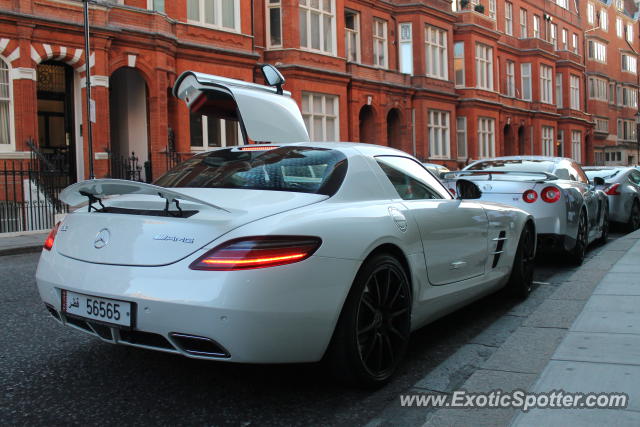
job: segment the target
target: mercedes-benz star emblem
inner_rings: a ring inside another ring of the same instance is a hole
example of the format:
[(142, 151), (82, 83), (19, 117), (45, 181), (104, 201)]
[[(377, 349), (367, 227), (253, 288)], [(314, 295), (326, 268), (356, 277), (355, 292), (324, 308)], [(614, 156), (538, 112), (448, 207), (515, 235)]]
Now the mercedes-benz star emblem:
[(108, 229), (104, 229), (100, 230), (97, 234), (94, 242), (94, 246), (96, 249), (100, 249), (107, 245), (109, 241), (110, 237), (110, 233)]

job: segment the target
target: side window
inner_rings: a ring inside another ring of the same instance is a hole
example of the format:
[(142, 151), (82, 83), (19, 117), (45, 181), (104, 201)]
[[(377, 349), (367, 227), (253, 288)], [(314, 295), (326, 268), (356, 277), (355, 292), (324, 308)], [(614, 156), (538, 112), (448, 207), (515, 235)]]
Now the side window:
[(408, 158), (397, 156), (377, 156), (376, 160), (385, 174), (392, 184), (400, 197), (404, 200), (447, 199), (451, 199), (452, 197), (442, 184), (421, 165), (413, 160)]
[(569, 180), (580, 182), (588, 185), (589, 180), (582, 170), (576, 163), (572, 162), (561, 162), (558, 166), (567, 170), (569, 175)]
[(640, 173), (634, 170), (633, 169), (629, 175), (629, 180), (633, 183), (637, 185), (640, 185)]

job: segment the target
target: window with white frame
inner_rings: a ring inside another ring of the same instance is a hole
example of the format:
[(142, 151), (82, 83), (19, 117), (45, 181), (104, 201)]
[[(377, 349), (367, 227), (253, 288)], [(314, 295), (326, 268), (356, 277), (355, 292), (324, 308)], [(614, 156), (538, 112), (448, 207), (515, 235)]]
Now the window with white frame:
[(527, 16), (527, 10), (525, 9), (520, 9), (520, 37), (523, 38), (528, 38), (527, 21), (528, 17)]
[(550, 31), (550, 41), (555, 49), (557, 49), (557, 25), (555, 24), (551, 24)]
[(387, 21), (377, 18), (373, 18), (373, 65), (379, 67), (384, 68), (388, 68), (387, 37)]
[(491, 118), (484, 118), (482, 117), (478, 119), (478, 157), (480, 158), (495, 157), (495, 120)]
[(464, 50), (464, 42), (454, 42), (454, 67), (455, 85), (463, 87), (465, 86), (465, 73)]
[(622, 85), (618, 84), (616, 86), (616, 91), (617, 105), (622, 106), (623, 101), (622, 88), (623, 88)]
[(427, 76), (435, 78), (447, 80), (448, 76), (447, 45), (447, 32), (441, 29), (427, 25), (425, 29), (426, 66), (426, 72)]
[(400, 72), (406, 74), (413, 74), (413, 57), (412, 34), (412, 23), (399, 23), (399, 43), (400, 47), (399, 52), (400, 58), (399, 62), (400, 66)]
[(345, 42), (347, 58), (347, 61), (352, 62), (359, 63), (361, 59), (360, 46), (360, 14), (357, 12), (345, 9)]
[(314, 0), (299, 0), (300, 48), (318, 51), (326, 53), (335, 54), (335, 45), (334, 40), (335, 32), (334, 28), (335, 24), (335, 0), (326, 0), (322, 1)]
[(468, 157), (467, 152), (467, 122), (466, 117), (458, 116), (456, 119), (456, 126), (457, 148), (457, 159), (465, 159)]
[(624, 11), (624, 0), (615, 0), (615, 4), (617, 9), (621, 11)]
[(476, 43), (476, 87), (489, 90), (493, 90), (493, 51), (491, 47), (480, 43)]
[(506, 62), (506, 95), (510, 97), (515, 97), (515, 62), (508, 60)]
[(627, 41), (632, 42), (633, 40), (633, 33), (634, 33), (632, 24), (627, 24), (626, 29), (627, 27), (626, 36)]
[(552, 67), (542, 64), (540, 67), (540, 98), (541, 102), (549, 104), (553, 103), (553, 81), (552, 79), (553, 71)]
[(587, 20), (589, 24), (594, 24), (595, 22), (595, 6), (593, 3), (589, 2), (587, 5)]
[(580, 110), (580, 80), (579, 76), (571, 75), (570, 78), (570, 108), (576, 110)]
[(623, 20), (619, 17), (617, 17), (616, 20), (616, 33), (618, 38), (623, 38), (624, 26)]
[(600, 12), (600, 28), (604, 31), (608, 31), (608, 14), (606, 10), (607, 9), (601, 9)]
[(12, 147), (12, 121), (13, 117), (12, 110), (12, 87), (11, 75), (8, 63), (1, 58), (0, 59), (0, 151), (6, 151)]
[(338, 110), (338, 96), (306, 92), (302, 92), (302, 115), (309, 134), (311, 139), (315, 141), (339, 141)]
[(607, 90), (608, 86), (608, 82), (607, 80), (595, 77), (589, 77), (588, 81), (589, 83), (589, 98), (595, 100), (608, 101)]
[(557, 135), (557, 141), (558, 151), (557, 156), (562, 157), (564, 156), (564, 130), (558, 130)]
[(165, 0), (147, 0), (147, 10), (149, 10), (164, 13), (165, 11)]
[(488, 0), (489, 10), (489, 17), (495, 20), (496, 18), (496, 0)]
[(563, 108), (563, 74), (561, 73), (556, 73), (556, 105), (559, 109)]
[(428, 110), (428, 126), (429, 148), (430, 158), (450, 158), (450, 141), (449, 112), (436, 110)]
[(621, 96), (622, 100), (621, 104), (623, 107), (634, 108), (638, 108), (638, 92), (636, 88), (628, 87), (623, 85), (621, 93), (623, 95)]
[(568, 9), (568, 4), (569, 0), (556, 0), (556, 4), (557, 4), (562, 7), (566, 9)]
[(187, 16), (188, 22), (195, 24), (236, 31), (240, 32), (240, 17), (239, 0), (187, 0)]
[(536, 15), (534, 15), (533, 18), (533, 37), (536, 38), (540, 38), (540, 16)]
[(579, 37), (577, 33), (573, 33), (572, 36), (572, 49), (574, 53), (578, 54), (579, 52)]
[(572, 157), (576, 162), (580, 163), (581, 161), (581, 143), (582, 135), (580, 131), (573, 130), (572, 133)]
[(542, 156), (554, 156), (554, 140), (553, 133), (554, 127), (544, 126), (542, 128)]
[(615, 84), (614, 82), (610, 82), (609, 85), (609, 104), (615, 104)]
[(637, 57), (626, 54), (622, 54), (621, 57), (621, 67), (622, 71), (624, 71), (632, 73), (637, 73)]
[(607, 50), (605, 44), (595, 40), (588, 40), (587, 46), (588, 48), (588, 58), (599, 62), (606, 63), (606, 54)]
[(618, 129), (617, 138), (620, 141), (627, 141), (632, 142), (630, 141), (636, 142), (636, 125), (634, 120), (628, 120), (618, 119), (617, 124)]
[(190, 143), (192, 151), (199, 151), (206, 150), (212, 147), (219, 147), (234, 146), (239, 144), (239, 136), (241, 133), (239, 130), (239, 123), (236, 121), (220, 119), (198, 114), (190, 114)]
[(568, 42), (568, 30), (563, 28), (562, 31), (562, 48), (563, 50), (567, 50), (569, 49)]
[(599, 132), (608, 133), (608, 128), (609, 120), (606, 118), (595, 117), (595, 128), (596, 132)]
[(270, 48), (282, 46), (282, 25), (281, 4), (281, 0), (266, 0), (267, 14), (266, 20), (267, 38), (268, 47)]
[(505, 2), (505, 33), (508, 35), (513, 35), (513, 4), (510, 2)]
[(530, 101), (532, 100), (532, 88), (531, 63), (522, 63), (521, 66), (521, 76), (522, 98), (523, 100)]

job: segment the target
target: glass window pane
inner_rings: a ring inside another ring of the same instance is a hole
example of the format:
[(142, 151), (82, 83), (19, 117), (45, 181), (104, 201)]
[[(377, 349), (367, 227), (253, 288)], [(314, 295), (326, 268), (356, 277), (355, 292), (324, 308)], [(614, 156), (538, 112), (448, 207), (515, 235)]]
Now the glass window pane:
[(313, 99), (313, 112), (317, 114), (320, 113), (320, 114), (323, 113), (322, 104), (322, 96), (314, 96)]
[(205, 5), (204, 10), (205, 8), (204, 15), (204, 22), (210, 24), (215, 24), (215, 16), (214, 7), (215, 3), (214, 0), (204, 0)]
[(326, 121), (326, 140), (329, 141), (334, 141), (336, 140), (335, 135), (335, 119), (331, 118), (327, 118)]
[(333, 32), (331, 27), (332, 17), (324, 14), (323, 19), (323, 29), (324, 43), (323, 50), (328, 52), (332, 51), (332, 41), (333, 35), (332, 37)]
[(312, 98), (308, 95), (303, 95), (302, 100), (302, 111), (303, 113), (307, 113), (311, 111), (310, 108), (310, 98)]
[(270, 8), (269, 11), (270, 36), (270, 45), (281, 45), (281, 33), (280, 12), (280, 8)]
[(199, 21), (199, 0), (188, 0), (187, 4), (187, 8), (188, 18), (190, 20)]
[(0, 101), (0, 144), (10, 144), (10, 137), (9, 128), (10, 122), (9, 101)]
[(327, 115), (334, 115), (334, 101), (332, 98), (328, 97), (327, 96), (325, 106)]
[(222, 0), (222, 26), (229, 28), (235, 28), (235, 0)]
[(313, 122), (314, 130), (314, 134), (313, 136), (314, 140), (318, 141), (322, 141), (324, 140), (323, 135), (323, 130), (322, 117), (314, 117)]
[(300, 22), (300, 45), (303, 47), (308, 47), (307, 32), (307, 12), (303, 10), (300, 10), (299, 16)]
[(190, 119), (190, 127), (191, 147), (203, 147), (203, 140), (202, 117), (200, 114), (191, 114)]
[(311, 21), (310, 25), (311, 29), (311, 48), (320, 50), (320, 14), (316, 13), (311, 13)]

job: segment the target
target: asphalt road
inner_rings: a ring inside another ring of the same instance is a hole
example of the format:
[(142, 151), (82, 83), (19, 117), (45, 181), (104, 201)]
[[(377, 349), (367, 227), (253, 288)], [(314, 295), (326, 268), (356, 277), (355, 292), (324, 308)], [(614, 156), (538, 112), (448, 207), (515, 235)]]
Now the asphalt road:
[[(500, 345), (551, 292), (551, 283), (558, 285), (573, 271), (556, 258), (540, 258), (537, 263), (535, 290), (527, 301), (518, 303), (493, 294), (414, 333), (406, 360), (394, 382), (376, 392), (348, 389), (332, 382), (320, 365), (246, 366), (195, 360), (173, 355), (108, 344), (78, 331), (58, 325), (50, 316), (39, 299), (34, 279), (38, 253), (0, 257), (0, 324), (4, 328), (0, 341), (0, 425), (88, 425), (144, 424), (169, 425), (363, 425), (371, 420), (388, 421), (394, 412), (392, 408), (399, 394), (410, 388), (467, 342), (480, 336), (489, 348)], [(449, 381), (462, 383), (472, 371)], [(600, 249), (594, 248), (587, 256), (592, 256)], [(613, 234), (611, 241), (622, 235)]]

